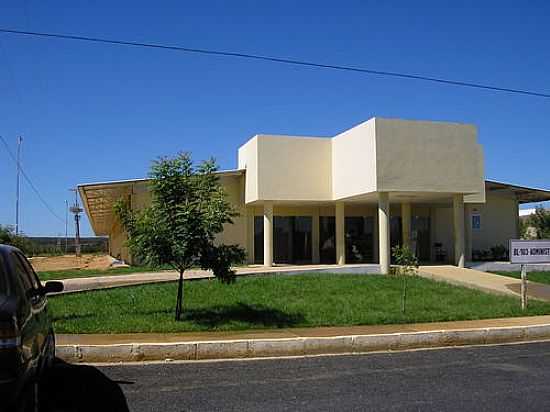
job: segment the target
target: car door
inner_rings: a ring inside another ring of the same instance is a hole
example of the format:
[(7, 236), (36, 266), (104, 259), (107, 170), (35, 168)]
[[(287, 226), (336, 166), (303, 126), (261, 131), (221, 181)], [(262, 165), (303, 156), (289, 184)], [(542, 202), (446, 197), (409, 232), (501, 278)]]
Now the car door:
[(37, 369), (39, 365), (40, 356), (47, 334), (47, 320), (45, 311), (46, 305), (46, 298), (41, 292), (41, 286), (32, 269), (24, 256), (17, 252), (12, 252), (11, 257), (16, 279), (19, 281), (24, 295), (22, 299), (26, 301), (26, 308), (23, 312), (23, 316), (20, 320), (21, 341), (24, 357), (29, 369)]

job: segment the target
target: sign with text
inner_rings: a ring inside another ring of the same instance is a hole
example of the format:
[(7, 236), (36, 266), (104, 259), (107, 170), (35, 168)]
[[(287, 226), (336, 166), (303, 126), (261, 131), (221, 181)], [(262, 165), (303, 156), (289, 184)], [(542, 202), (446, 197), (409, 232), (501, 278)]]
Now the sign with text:
[(510, 263), (528, 264), (545, 263), (550, 263), (550, 240), (510, 240)]

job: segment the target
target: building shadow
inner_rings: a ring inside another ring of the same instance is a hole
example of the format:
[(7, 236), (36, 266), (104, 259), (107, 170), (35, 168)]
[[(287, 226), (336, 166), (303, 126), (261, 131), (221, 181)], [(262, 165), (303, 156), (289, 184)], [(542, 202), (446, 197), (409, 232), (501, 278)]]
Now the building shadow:
[(271, 327), (282, 328), (295, 326), (305, 322), (305, 318), (302, 314), (296, 313), (289, 313), (265, 306), (261, 305), (252, 305), (241, 303), (230, 305), (218, 306), (201, 309), (185, 309), (182, 315), (182, 321), (189, 321), (210, 328), (218, 328), (225, 325), (237, 323), (242, 323), (252, 327)]
[(40, 411), (51, 412), (75, 412), (102, 411), (125, 412), (129, 411), (126, 398), (119, 384), (130, 384), (134, 382), (117, 382), (110, 379), (98, 369), (92, 366), (69, 364), (57, 358), (54, 366), (44, 375), (40, 390)]

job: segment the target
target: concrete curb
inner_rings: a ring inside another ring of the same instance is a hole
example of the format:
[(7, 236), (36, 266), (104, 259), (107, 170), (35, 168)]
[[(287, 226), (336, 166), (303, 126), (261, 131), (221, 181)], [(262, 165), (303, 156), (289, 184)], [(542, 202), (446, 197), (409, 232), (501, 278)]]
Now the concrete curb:
[(72, 363), (96, 363), (183, 360), (213, 360), (292, 356), (324, 355), (350, 353), (363, 353), (385, 351), (489, 344), (510, 343), (550, 339), (550, 324), (529, 326), (494, 327), (471, 329), (449, 330), (438, 330), (421, 332), (323, 337), (305, 337), (270, 339), (252, 339), (184, 342), (174, 343), (140, 343), (105, 345), (57, 345), (57, 357)]

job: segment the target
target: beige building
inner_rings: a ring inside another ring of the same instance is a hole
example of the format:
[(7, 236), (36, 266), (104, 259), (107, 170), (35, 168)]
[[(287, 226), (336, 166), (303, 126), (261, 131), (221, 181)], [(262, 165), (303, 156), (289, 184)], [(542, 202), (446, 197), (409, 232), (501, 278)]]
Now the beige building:
[[(327, 264), (378, 263), (383, 274), (388, 272), (392, 245), (408, 244), (423, 262), (452, 262), (461, 267), (472, 258), (472, 250), (486, 250), (496, 245), (507, 245), (509, 239), (518, 237), (518, 204), (550, 200), (550, 191), (529, 188), (485, 180), (483, 150), (477, 140), (477, 132), (475, 126), (464, 124), (373, 118), (331, 138), (269, 135), (256, 135), (238, 149), (238, 169), (219, 172), (220, 179), (240, 215), (220, 236), (220, 241), (239, 244), (246, 249), (249, 263), (267, 265), (321, 263)], [(79, 185), (79, 189), (86, 212), (96, 235), (109, 235), (111, 254), (129, 260), (128, 252), (124, 245), (125, 234), (113, 213), (113, 202), (122, 197), (129, 198), (133, 208), (139, 209), (151, 202), (147, 179), (130, 180)]]

